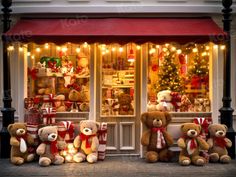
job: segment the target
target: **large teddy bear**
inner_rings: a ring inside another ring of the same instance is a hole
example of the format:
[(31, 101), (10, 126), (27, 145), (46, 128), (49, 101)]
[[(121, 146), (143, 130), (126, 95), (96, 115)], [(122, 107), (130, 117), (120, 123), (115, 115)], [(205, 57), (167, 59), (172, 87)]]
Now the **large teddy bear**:
[(159, 92), (158, 91), (157, 97), (157, 101), (158, 103), (156, 107), (156, 110), (161, 111), (173, 111), (174, 109), (174, 107), (172, 103), (171, 104), (172, 99), (171, 92), (170, 90), (163, 90)]
[(86, 160), (90, 163), (94, 163), (97, 162), (98, 157), (98, 153), (99, 141), (97, 135), (98, 126), (95, 121), (89, 120), (85, 120), (80, 122), (80, 126), (79, 127), (80, 133), (74, 140), (74, 146), (75, 148), (79, 148), (79, 152), (75, 155), (74, 154), (73, 160), (76, 162), (81, 162)]
[(179, 162), (180, 164), (186, 166), (191, 164), (189, 163), (193, 163), (195, 165), (201, 166), (205, 164), (206, 163), (206, 159), (200, 156), (199, 155), (200, 149), (204, 150), (208, 150), (210, 148), (209, 147), (206, 141), (202, 138), (199, 135), (201, 131), (201, 126), (194, 123), (185, 123), (181, 125), (181, 131), (183, 135), (181, 138), (179, 138), (177, 142), (179, 147), (182, 149), (179, 156)]
[(227, 126), (223, 124), (213, 124), (208, 127), (209, 131), (210, 137), (207, 142), (208, 142), (210, 149), (209, 148), (210, 160), (212, 162), (218, 162), (218, 161), (222, 163), (229, 163), (231, 159), (229, 155), (228, 154), (227, 147), (231, 147), (232, 145), (232, 141), (227, 138), (226, 137)]
[(118, 98), (119, 110), (120, 111), (118, 111), (120, 115), (133, 115), (134, 111), (132, 104), (131, 105), (132, 100), (130, 95), (125, 93), (121, 93)]
[(48, 126), (41, 128), (38, 130), (38, 134), (41, 141), (41, 143), (38, 147), (36, 151), (37, 154), (40, 155), (39, 161), (39, 165), (42, 166), (48, 166), (52, 163), (56, 165), (59, 165), (63, 163), (64, 162), (64, 158), (63, 157), (59, 155), (58, 150), (62, 148), (57, 142), (58, 133), (57, 128), (56, 126)]
[(149, 129), (142, 133), (141, 142), (142, 145), (147, 147), (147, 149), (146, 158), (147, 162), (157, 162), (158, 160), (163, 161), (170, 161), (172, 157), (172, 153), (168, 148), (173, 145), (173, 140), (172, 136), (168, 133), (166, 129), (168, 124), (171, 122), (171, 116), (169, 113), (165, 112), (154, 111), (152, 112), (147, 112), (142, 114), (141, 119), (142, 123)]
[(19, 165), (23, 164), (25, 162), (29, 162), (34, 160), (35, 155), (34, 153), (29, 151), (29, 149), (28, 145), (34, 145), (34, 140), (32, 136), (28, 134), (27, 133), (26, 124), (24, 123), (13, 123), (15, 124), (10, 124), (8, 127), (8, 131), (11, 137), (10, 140), (11, 149), (11, 153), (10, 160), (12, 164)]

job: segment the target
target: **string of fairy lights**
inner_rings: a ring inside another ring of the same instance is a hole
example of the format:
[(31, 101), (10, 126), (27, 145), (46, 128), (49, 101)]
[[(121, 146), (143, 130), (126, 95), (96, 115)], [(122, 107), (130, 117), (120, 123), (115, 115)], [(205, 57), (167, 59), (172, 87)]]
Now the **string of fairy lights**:
[[(110, 44), (110, 45), (103, 44), (99, 44), (99, 47), (101, 51), (101, 54), (104, 55), (108, 54), (111, 52), (118, 52), (120, 53), (124, 52), (125, 48), (124, 46), (114, 45)], [(46, 43), (43, 45), (41, 45), (34, 48), (36, 49), (27, 52), (27, 56), (32, 58), (33, 59), (35, 58), (35, 54), (40, 53), (43, 49), (45, 50), (49, 50), (52, 44)], [(163, 52), (166, 52), (167, 48), (170, 44), (166, 43), (168, 44), (160, 45), (150, 45), (153, 46), (149, 49), (149, 53), (150, 55), (156, 53), (161, 46)], [(81, 45), (77, 45), (79, 46), (74, 49), (76, 54), (81, 52), (81, 48), (87, 48), (91, 46), (86, 42), (85, 42)], [(68, 46), (66, 46), (72, 43), (68, 43), (67, 45), (62, 46), (57, 46), (54, 44), (56, 47), (56, 49), (57, 51), (61, 51), (65, 53), (68, 51)], [(207, 45), (205, 47), (206, 52), (205, 50), (201, 55), (204, 56), (210, 55), (209, 51), (210, 47), (211, 46)], [(182, 50), (174, 46), (172, 46), (171, 49), (171, 51), (176, 51), (177, 54), (181, 54), (182, 52)], [(225, 45), (213, 45), (213, 49), (217, 49), (220, 48), (221, 50), (225, 50)], [(15, 49), (14, 45), (9, 45), (7, 49), (10, 52), (14, 51)], [(20, 52), (24, 52), (24, 45), (20, 45), (20, 47), (18, 47), (18, 51)], [(193, 47), (195, 48), (192, 48), (192, 52), (196, 53), (198, 52), (198, 48), (197, 47)], [(141, 49), (141, 45), (137, 45), (135, 46), (136, 50), (140, 50)]]

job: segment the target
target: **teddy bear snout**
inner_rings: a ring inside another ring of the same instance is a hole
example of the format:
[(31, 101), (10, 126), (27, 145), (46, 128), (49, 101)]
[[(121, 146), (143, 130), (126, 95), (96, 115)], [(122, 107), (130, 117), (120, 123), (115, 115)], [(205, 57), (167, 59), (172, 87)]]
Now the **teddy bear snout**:
[(48, 136), (48, 140), (51, 141), (55, 141), (57, 139), (57, 135), (58, 134), (52, 133)]
[(25, 134), (25, 130), (23, 129), (18, 129), (16, 132), (17, 135), (21, 135)]
[(83, 130), (83, 134), (87, 135), (91, 135), (92, 134), (92, 130), (89, 128), (84, 128)]
[(222, 131), (219, 131), (215, 134), (219, 137), (221, 137), (225, 135), (226, 134)]
[(195, 137), (197, 134), (198, 133), (194, 130), (189, 130), (187, 133), (187, 135), (191, 137)]
[(153, 121), (153, 125), (158, 127), (162, 125), (162, 121), (158, 119), (156, 119)]

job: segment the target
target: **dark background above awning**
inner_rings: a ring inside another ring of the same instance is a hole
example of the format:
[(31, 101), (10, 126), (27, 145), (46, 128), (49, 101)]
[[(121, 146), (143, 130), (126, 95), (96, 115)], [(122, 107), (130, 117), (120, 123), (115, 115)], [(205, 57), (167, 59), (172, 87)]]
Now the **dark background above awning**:
[(105, 43), (120, 43), (122, 44), (130, 42), (140, 43), (151, 42), (155, 43), (176, 42), (181, 44), (190, 42), (201, 43), (209, 42), (210, 41), (216, 43), (222, 43), (226, 38), (226, 34), (216, 24), (211, 18), (107, 18), (103, 19), (20, 19), (7, 33), (3, 34), (3, 40), (10, 42), (18, 41), (23, 42), (33, 42), (38, 43), (53, 42), (57, 44), (61, 44), (67, 42), (79, 43), (84, 42), (92, 43), (96, 42)]

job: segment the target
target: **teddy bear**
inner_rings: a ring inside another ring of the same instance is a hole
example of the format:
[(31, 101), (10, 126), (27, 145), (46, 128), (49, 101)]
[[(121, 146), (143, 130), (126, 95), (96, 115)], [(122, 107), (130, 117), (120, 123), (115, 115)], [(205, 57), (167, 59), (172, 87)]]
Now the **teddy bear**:
[(148, 162), (153, 162), (162, 161), (166, 162), (171, 160), (173, 154), (168, 148), (173, 145), (174, 142), (172, 136), (168, 133), (166, 129), (168, 125), (171, 121), (172, 120), (171, 115), (167, 112), (154, 111), (150, 112), (146, 112), (142, 114), (141, 119), (142, 123), (149, 129), (145, 131), (144, 131), (141, 138), (141, 143), (142, 145), (147, 147), (146, 160)]
[(232, 143), (230, 139), (226, 138), (226, 136), (227, 126), (223, 124), (211, 124), (208, 129), (209, 129), (210, 138), (208, 139), (207, 143), (208, 143), (210, 148), (209, 150), (210, 158), (210, 162), (218, 162), (218, 161), (222, 163), (229, 163), (231, 160), (230, 156), (228, 154), (227, 148), (232, 146)]
[(79, 91), (75, 90), (77, 89), (74, 89), (70, 90), (70, 91), (68, 96), (69, 100), (73, 102), (71, 106), (71, 112), (78, 112), (78, 106), (76, 102), (78, 102), (80, 98), (80, 94)]
[(157, 93), (157, 99), (158, 105), (157, 103), (156, 110), (159, 111), (173, 111), (174, 109), (174, 107), (172, 103), (171, 104), (172, 99), (171, 92), (170, 90), (163, 90)]
[(134, 110), (132, 104), (131, 105), (132, 100), (130, 95), (125, 93), (121, 93), (118, 98), (119, 109), (118, 112), (120, 115), (130, 115), (134, 114)]
[(99, 126), (95, 121), (89, 120), (83, 120), (85, 121), (81, 121), (79, 126), (80, 134), (76, 136), (76, 137), (74, 140), (74, 147), (79, 149), (78, 153), (75, 156), (74, 154), (73, 160), (78, 163), (86, 160), (90, 163), (94, 163), (97, 162), (98, 157), (98, 153), (99, 141), (97, 136), (98, 126)]
[(16, 123), (12, 124), (9, 124), (7, 129), (11, 137), (10, 139), (11, 151), (10, 159), (11, 163), (17, 165), (21, 165), (25, 162), (29, 162), (34, 160), (35, 156), (35, 153), (31, 152), (30, 153), (29, 145), (34, 145), (34, 140), (32, 136), (28, 134), (27, 135), (26, 123)]
[(80, 53), (80, 54), (78, 58), (78, 65), (76, 69), (76, 73), (80, 75), (87, 76), (89, 75), (89, 66), (88, 68), (89, 64), (89, 61), (86, 55), (81, 52)]
[(51, 164), (59, 165), (63, 163), (64, 162), (64, 158), (58, 154), (58, 149), (62, 149), (65, 147), (61, 147), (64, 145), (60, 145), (57, 141), (58, 133), (57, 126), (46, 126), (44, 127), (43, 127), (38, 130), (38, 134), (41, 141), (41, 143), (36, 150), (36, 152), (39, 156), (40, 155), (39, 161), (39, 165), (45, 167), (50, 165)]
[(180, 128), (182, 133), (182, 137), (178, 139), (177, 143), (178, 145), (181, 149), (181, 151), (179, 155), (179, 163), (184, 166), (190, 165), (190, 163), (191, 163), (198, 166), (202, 166), (206, 163), (206, 159), (205, 158), (200, 156), (199, 153), (200, 153), (200, 149), (203, 150), (207, 150), (210, 148), (209, 147), (206, 141), (200, 136), (199, 135), (201, 131), (201, 126), (197, 124), (193, 123), (183, 123)]
[(57, 112), (65, 112), (66, 111), (66, 107), (64, 103), (65, 99), (65, 96), (61, 94), (54, 97), (55, 102), (54, 100), (54, 102), (56, 109)]

